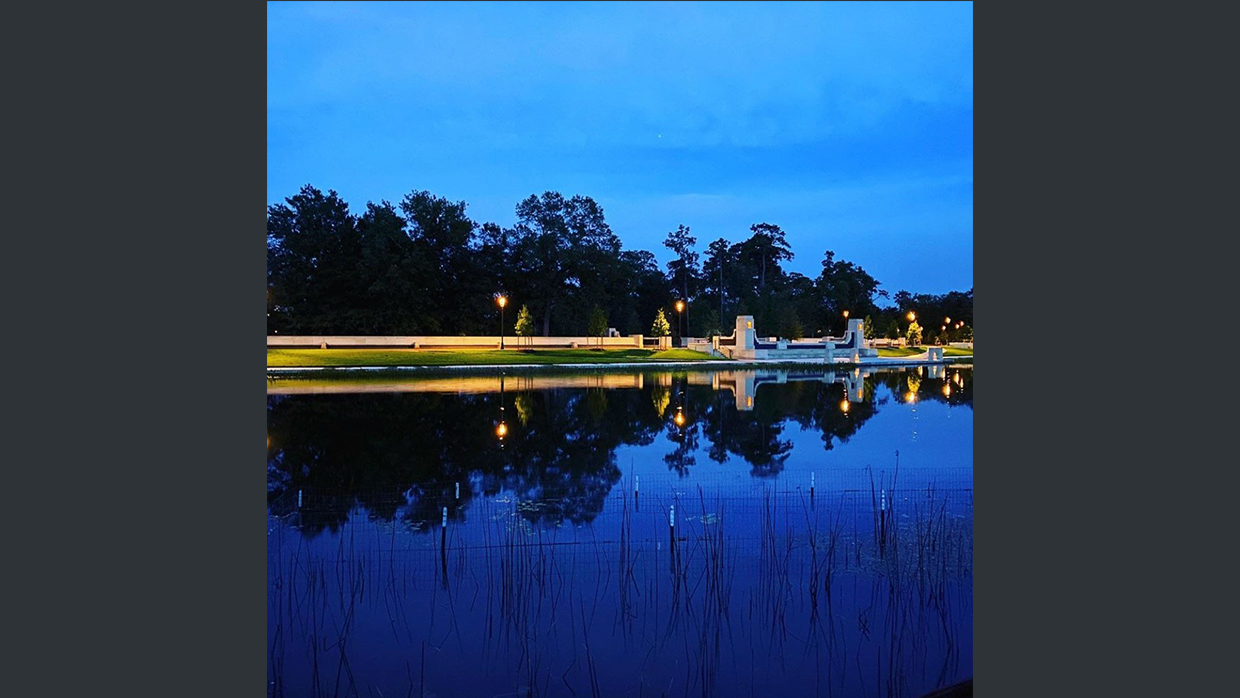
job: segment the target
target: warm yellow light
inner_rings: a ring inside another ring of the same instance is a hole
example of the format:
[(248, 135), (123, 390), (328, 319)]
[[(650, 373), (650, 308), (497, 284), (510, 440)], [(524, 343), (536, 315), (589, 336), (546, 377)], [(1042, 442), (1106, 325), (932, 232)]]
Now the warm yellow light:
[(747, 401), (747, 406), (752, 407), (753, 405), (753, 398), (748, 396)]
[(682, 412), (678, 411), (674, 418), (676, 425), (681, 427), (684, 426), (686, 420)]
[(680, 300), (676, 300), (675, 307), (678, 312), (679, 312), (683, 311), (684, 307), (684, 302)]
[(753, 323), (751, 322), (747, 322), (746, 325), (747, 329), (752, 329), (753, 325)]
[(951, 323), (951, 321), (950, 317), (946, 317), (944, 321), (944, 323)]
[(506, 296), (501, 295), (497, 297), (497, 302), (502, 309), (506, 306), (507, 300)]
[(908, 321), (914, 321), (916, 316), (915, 317), (915, 312), (910, 311), (907, 316)]
[(916, 401), (916, 394), (910, 391), (906, 394), (905, 398), (907, 402), (911, 403)]
[(849, 312), (848, 310), (844, 310), (843, 312), (843, 316), (844, 318), (848, 318), (849, 316)]
[(501, 421), (497, 427), (496, 432), (497, 436), (501, 439), (505, 437), (508, 432), (508, 429), (505, 423)]
[(841, 412), (848, 413), (850, 409), (850, 405), (849, 401), (845, 399), (845, 400), (841, 401), (840, 406)]
[(951, 393), (950, 386), (949, 384), (945, 384), (943, 387), (943, 392), (944, 396), (949, 397)]

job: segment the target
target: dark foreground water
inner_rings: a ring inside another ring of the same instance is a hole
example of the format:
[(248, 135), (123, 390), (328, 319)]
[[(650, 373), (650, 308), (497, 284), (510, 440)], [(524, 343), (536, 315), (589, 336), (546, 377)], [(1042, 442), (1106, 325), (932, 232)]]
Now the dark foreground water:
[(369, 378), (359, 382), (268, 381), (268, 694), (284, 696), (921, 696), (972, 677), (972, 367), (830, 372), (755, 371), (397, 379)]

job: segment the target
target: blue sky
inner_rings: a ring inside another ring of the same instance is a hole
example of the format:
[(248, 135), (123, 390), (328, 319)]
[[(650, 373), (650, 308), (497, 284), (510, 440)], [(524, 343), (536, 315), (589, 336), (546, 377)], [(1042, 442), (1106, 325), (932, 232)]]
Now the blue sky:
[(593, 197), (626, 247), (651, 250), (663, 264), (672, 257), (661, 240), (679, 224), (690, 226), (702, 250), (713, 239), (744, 240), (754, 222), (780, 224), (797, 256), (786, 268), (816, 277), (825, 249), (864, 267), (889, 291), (941, 293), (973, 286), (973, 52), (971, 3), (638, 3), (268, 3), (267, 44), (267, 204), (279, 202), (305, 184), (337, 191), (359, 212), (368, 200), (396, 200), (415, 188), (469, 203), (470, 217), (511, 226), (518, 200), (548, 190)]

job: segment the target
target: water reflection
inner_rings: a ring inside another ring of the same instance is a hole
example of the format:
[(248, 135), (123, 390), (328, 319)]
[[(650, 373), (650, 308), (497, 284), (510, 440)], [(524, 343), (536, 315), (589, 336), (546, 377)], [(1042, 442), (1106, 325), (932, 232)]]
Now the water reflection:
[(661, 437), (672, 447), (660, 457), (670, 472), (685, 478), (704, 459), (721, 465), (734, 457), (745, 462), (752, 478), (777, 479), (795, 446), (789, 431), (817, 433), (823, 450), (830, 451), (853, 436), (893, 397), (898, 403), (935, 402), (972, 408), (972, 368), (937, 366), (922, 376), (916, 370), (649, 372), (562, 375), (466, 376), (443, 378), (370, 378), (349, 381), (281, 380), (268, 383), (268, 501), (273, 515), (297, 514), (305, 534), (338, 529), (359, 506), (370, 517), (428, 531), (428, 522), (439, 523), (440, 506), (447, 506), (450, 520), (464, 520), (474, 497), (504, 495), (517, 499), (521, 515), (534, 525), (582, 524), (594, 520), (622, 473), (615, 454), (619, 447), (649, 447)]

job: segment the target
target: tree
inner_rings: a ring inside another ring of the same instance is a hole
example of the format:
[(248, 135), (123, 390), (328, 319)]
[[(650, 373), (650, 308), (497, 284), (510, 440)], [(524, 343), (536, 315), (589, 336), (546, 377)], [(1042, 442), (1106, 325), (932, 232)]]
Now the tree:
[(866, 340), (874, 339), (875, 335), (875, 329), (873, 321), (870, 315), (866, 315), (863, 324), (863, 335)]
[(287, 333), (324, 334), (348, 334), (362, 331), (351, 311), (362, 306), (365, 289), (355, 272), (361, 251), (356, 219), (349, 212), (348, 204), (330, 189), (326, 195), (310, 185), (305, 185), (296, 195), (268, 208), (266, 229), (268, 282), (274, 318)]
[(659, 308), (656, 314), (654, 322), (651, 329), (652, 336), (659, 337), (666, 337), (670, 335), (670, 326), (665, 316), (663, 309)]
[(524, 337), (528, 338), (533, 336), (535, 331), (533, 319), (527, 305), (521, 305), (515, 325), (514, 330), (518, 337)]
[(791, 319), (786, 327), (785, 336), (791, 340), (801, 340), (804, 336), (804, 330), (798, 315), (797, 317), (794, 310)]
[(907, 341), (910, 346), (919, 346), (922, 340), (922, 328), (914, 319), (910, 324), (906, 332), (906, 337)]
[(759, 289), (765, 288), (768, 264), (777, 269), (780, 260), (791, 260), (794, 256), (786, 241), (785, 234), (779, 226), (763, 222), (751, 226), (752, 236), (750, 240), (751, 249), (756, 258), (759, 265)]
[(418, 243), (410, 239), (406, 232), (406, 221), (388, 201), (378, 204), (368, 203), (366, 211), (357, 221), (361, 252), (355, 273), (362, 292), (358, 304), (349, 310), (360, 331), (374, 335), (393, 334), (401, 335), (434, 334), (442, 332), (439, 275), (431, 260)]
[(875, 309), (874, 300), (875, 295), (886, 295), (878, 290), (879, 282), (867, 273), (859, 266), (843, 260), (836, 261), (834, 252), (827, 249), (822, 262), (822, 271), (815, 283), (815, 292), (818, 302), (818, 307), (826, 311), (825, 324), (829, 329), (842, 319), (842, 312), (847, 310), (855, 317)]
[(702, 266), (703, 286), (708, 296), (713, 296), (712, 308), (717, 304), (720, 322), (725, 317), (724, 306), (724, 300), (726, 296), (724, 276), (725, 262), (729, 255), (729, 245), (726, 239), (720, 238), (709, 244), (707, 251), (707, 256)]
[(721, 323), (718, 311), (711, 309), (707, 315), (705, 323), (705, 331), (703, 335), (708, 337), (721, 335)]
[(530, 294), (543, 304), (543, 336), (549, 336), (553, 311), (562, 303), (570, 306), (584, 295), (598, 295), (606, 291), (592, 283), (613, 264), (621, 249), (621, 243), (606, 222), (602, 208), (591, 198), (578, 195), (567, 200), (557, 192), (545, 192), (541, 197), (532, 195), (517, 205), (518, 262), (522, 273), (527, 276)]
[(467, 204), (463, 201), (454, 202), (424, 190), (408, 193), (399, 204), (407, 224), (407, 234), (420, 265), (430, 271), (430, 276), (419, 283), (438, 308), (439, 331), (452, 334), (492, 332), (494, 326), (490, 322), (482, 323), (485, 318), (477, 309), (489, 307), (494, 289), (477, 266), (475, 250), (477, 224), (466, 215)]
[(690, 228), (680, 224), (676, 231), (669, 232), (663, 245), (677, 254), (677, 258), (669, 263), (667, 267), (673, 283), (679, 276), (681, 296), (686, 305), (684, 311), (686, 328), (689, 326), (688, 307), (691, 296), (690, 285), (691, 277), (695, 282), (698, 275), (698, 262), (699, 256), (693, 249), (697, 242), (696, 237), (690, 235)]
[(891, 339), (898, 339), (900, 336), (900, 331), (898, 321), (893, 318), (888, 325), (886, 333), (886, 338)]
[(608, 323), (607, 316), (600, 306), (595, 305), (591, 312), (587, 332), (590, 337), (596, 337), (600, 338), (600, 347), (602, 344), (601, 338), (606, 334)]

